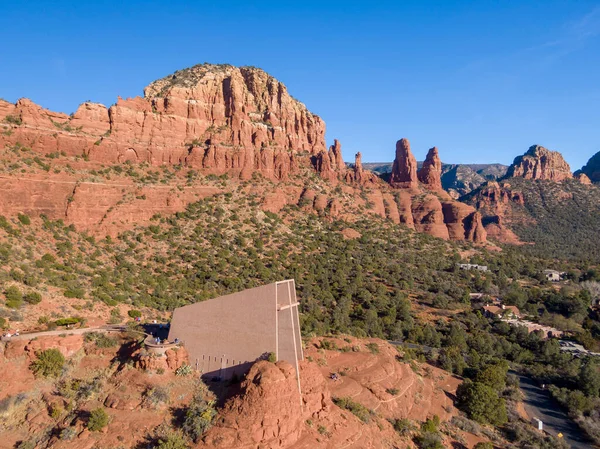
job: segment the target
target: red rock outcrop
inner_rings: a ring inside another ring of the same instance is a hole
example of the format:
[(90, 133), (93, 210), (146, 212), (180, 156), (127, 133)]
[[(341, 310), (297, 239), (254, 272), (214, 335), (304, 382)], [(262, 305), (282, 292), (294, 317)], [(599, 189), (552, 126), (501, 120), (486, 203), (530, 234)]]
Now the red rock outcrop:
[(584, 167), (575, 174), (582, 174), (587, 175), (588, 178), (594, 183), (600, 182), (600, 151), (590, 158)]
[[(458, 413), (449, 397), (455, 393), (460, 381), (437, 368), (425, 367), (434, 374), (422, 378), (407, 364), (397, 363), (397, 350), (383, 341), (369, 341), (380, 348), (378, 355), (361, 348), (361, 342), (355, 339), (348, 343), (340, 338), (335, 343), (341, 347), (351, 345), (360, 351), (321, 351), (313, 341), (305, 351), (312, 358), (324, 362), (323, 367), (314, 362), (300, 362), (300, 380), (302, 395), (298, 390), (298, 382), (294, 368), (286, 362), (269, 363), (265, 361), (257, 362), (251, 369), (241, 387), (241, 393), (227, 401), (214, 425), (205, 435), (198, 447), (202, 449), (232, 448), (313, 449), (406, 447), (409, 442), (398, 435), (387, 420), (406, 418), (422, 421), (435, 414), (443, 421), (448, 421)], [(356, 402), (377, 413), (382, 419), (372, 419), (368, 422), (361, 422), (356, 416), (334, 404), (332, 397), (350, 397)], [(344, 373), (337, 383), (329, 379), (331, 372)], [(389, 392), (396, 389), (395, 395)]]
[(450, 239), (449, 230), (444, 220), (444, 216), (441, 203), (437, 197), (433, 195), (425, 195), (425, 196), (417, 199), (412, 204), (412, 213), (416, 230), (422, 232), (447, 240)]
[(316, 156), (314, 165), (316, 170), (320, 175), (324, 179), (333, 182), (337, 181), (338, 177), (338, 173), (332, 166), (330, 156), (326, 151), (320, 151)]
[(442, 208), (444, 216), (444, 221), (448, 229), (450, 239), (455, 240), (469, 240), (478, 243), (482, 243), (486, 241), (487, 234), (483, 226), (481, 215), (471, 206), (455, 201), (442, 203)]
[(12, 340), (7, 343), (5, 348), (4, 355), (7, 359), (13, 359), (25, 355), (31, 360), (35, 359), (37, 353), (48, 349), (57, 349), (66, 357), (71, 357), (83, 347), (84, 340), (82, 335), (67, 335), (63, 336), (43, 336), (33, 340)]
[[(153, 165), (181, 163), (216, 174), (226, 173), (248, 179), (257, 170), (270, 179), (284, 179), (294, 170), (293, 155), (302, 151), (314, 155), (326, 150), (324, 137), (325, 125), (319, 117), (310, 113), (305, 106), (290, 96), (284, 85), (260, 69), (206, 64), (183, 70), (150, 84), (145, 90), (145, 98), (120, 99), (108, 109), (101, 105), (90, 103), (83, 103), (72, 117), (48, 111), (26, 99), (19, 100), (15, 106), (4, 102), (0, 105), (0, 122), (10, 115), (9, 123), (15, 125), (10, 136), (0, 135), (0, 144), (18, 142), (44, 154), (56, 151), (63, 151), (70, 155), (84, 155), (91, 160), (105, 163), (134, 162), (147, 162)], [(342, 168), (343, 162), (338, 142), (330, 150), (337, 166)]]
[(508, 205), (512, 203), (520, 205), (524, 205), (524, 198), (522, 192), (513, 190), (509, 182), (505, 182), (499, 183), (495, 181), (489, 181), (478, 190), (477, 195), (477, 203), (476, 205), (477, 209), (488, 208), (492, 208), (497, 211), (502, 210)]
[(472, 241), (476, 243), (483, 243), (487, 241), (487, 231), (483, 224), (482, 220), (482, 216), (479, 212), (475, 212), (468, 216), (464, 219), (465, 227), (466, 234), (465, 235), (466, 239)]
[(549, 150), (543, 147), (535, 145), (529, 148), (529, 150), (522, 156), (517, 157), (509, 168), (507, 173), (507, 177), (520, 177), (525, 179), (538, 180), (548, 180), (560, 182), (566, 179), (572, 179), (573, 177), (570, 167), (559, 152)]
[(436, 147), (430, 149), (423, 167), (417, 173), (417, 165), (416, 160), (410, 149), (409, 141), (403, 138), (396, 143), (396, 155), (389, 183), (394, 190), (394, 205), (390, 200), (390, 196), (384, 197), (386, 216), (394, 222), (406, 224), (410, 228), (444, 239), (461, 240), (468, 240), (480, 243), (486, 242), (486, 234), (482, 224), (480, 215), (475, 215), (475, 208), (454, 200), (443, 190), (441, 183), (442, 164)]
[[(40, 155), (57, 154), (71, 158), (66, 171), (51, 170), (49, 163), (44, 173), (0, 176), (0, 215), (43, 214), (94, 233), (114, 235), (135, 224), (145, 225), (154, 214), (178, 212), (191, 202), (219, 192), (220, 188), (201, 186), (180, 179), (166, 185), (144, 184), (139, 180), (111, 174), (111, 180), (98, 180), (94, 171), (106, 164), (138, 164), (183, 166), (205, 175), (223, 175), (249, 181), (256, 173), (273, 182), (267, 190), (258, 192), (262, 197), (264, 210), (277, 212), (289, 204), (298, 204), (331, 219), (338, 217), (351, 218), (356, 211), (343, 209), (364, 203), (349, 196), (361, 194), (356, 187), (367, 188), (372, 212), (406, 226), (444, 238), (462, 238), (469, 233), (462, 212), (447, 222), (440, 203), (450, 201), (441, 188), (439, 177), (440, 160), (436, 149), (430, 150), (426, 163), (418, 175), (416, 160), (406, 139), (398, 140), (390, 187), (399, 190), (392, 194), (381, 178), (363, 168), (360, 152), (356, 156), (354, 167), (348, 169), (343, 160), (341, 144), (337, 140), (327, 149), (324, 138), (325, 123), (289, 94), (284, 85), (260, 69), (206, 64), (179, 71), (151, 84), (144, 90), (144, 97), (121, 99), (109, 107), (89, 102), (83, 103), (72, 116), (49, 111), (24, 98), (13, 104), (0, 100), (0, 147), (18, 144)], [(314, 168), (321, 178), (336, 186), (340, 180), (343, 198), (326, 186), (312, 187), (302, 194), (296, 176)], [(436, 195), (424, 199), (419, 197), (428, 190)]]
[[(478, 209), (477, 214), (481, 224), (481, 217), (482, 213), (486, 216), (486, 220), (485, 230), (488, 236), (496, 240), (507, 243), (516, 244), (521, 243), (516, 235), (508, 227), (506, 217), (513, 215), (518, 208), (525, 205), (525, 199), (522, 192), (513, 188), (510, 183), (505, 181), (500, 183), (493, 181), (489, 181), (477, 190), (469, 203), (473, 205)], [(475, 228), (480, 228), (479, 223)]]
[(329, 154), (332, 166), (334, 170), (340, 171), (345, 169), (345, 165), (342, 154), (340, 142), (336, 139), (334, 139), (334, 145), (330, 146), (329, 150)]
[(354, 168), (346, 170), (345, 179), (346, 183), (363, 185), (376, 184), (379, 179), (375, 174), (369, 171), (364, 169), (362, 163), (362, 155), (359, 151), (355, 156)]
[(390, 186), (397, 188), (414, 188), (418, 186), (417, 166), (417, 162), (411, 151), (409, 142), (407, 139), (403, 138), (396, 143), (396, 153), (391, 175), (390, 180)]
[(442, 176), (442, 163), (438, 153), (437, 147), (432, 147), (429, 151), (421, 168), (418, 172), (418, 180), (425, 185), (429, 190), (442, 191), (441, 174)]
[(575, 179), (579, 181), (581, 184), (588, 185), (592, 185), (592, 181), (591, 180), (585, 173), (581, 172), (580, 172), (575, 175)]

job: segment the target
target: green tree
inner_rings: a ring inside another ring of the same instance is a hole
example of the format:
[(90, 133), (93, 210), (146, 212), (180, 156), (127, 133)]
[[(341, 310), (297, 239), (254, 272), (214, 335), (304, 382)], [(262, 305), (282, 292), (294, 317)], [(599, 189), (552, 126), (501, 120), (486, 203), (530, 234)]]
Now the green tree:
[(128, 316), (135, 319), (136, 318), (141, 318), (142, 315), (141, 311), (132, 309), (128, 311)]
[(587, 396), (596, 397), (600, 396), (600, 367), (597, 362), (590, 359), (581, 366), (578, 382), (580, 388)]
[(40, 293), (36, 292), (29, 292), (24, 295), (24, 300), (28, 303), (33, 305), (38, 304), (42, 301), (42, 297)]
[(11, 286), (6, 289), (5, 293), (6, 299), (6, 306), (10, 308), (19, 308), (22, 304), (23, 297), (21, 292), (16, 286)]
[(99, 431), (108, 425), (109, 421), (109, 416), (104, 409), (104, 408), (100, 407), (91, 411), (90, 415), (88, 420), (87, 427), (90, 431)]
[(439, 357), (439, 361), (442, 368), (447, 371), (451, 372), (455, 374), (462, 375), (464, 370), (467, 366), (467, 365), (461, 352), (460, 348), (453, 346), (449, 346), (441, 349)]
[(37, 359), (30, 363), (30, 367), (36, 376), (47, 377), (57, 377), (62, 373), (62, 369), (65, 363), (65, 358), (59, 350), (55, 348), (51, 348), (40, 352), (37, 355)]
[(498, 426), (507, 422), (507, 414), (504, 400), (498, 396), (498, 392), (489, 386), (479, 382), (472, 382), (467, 380), (461, 384), (457, 390), (458, 405), (469, 417), (469, 418), (484, 424), (490, 424)]
[(495, 389), (496, 391), (501, 392), (506, 388), (506, 380), (508, 369), (508, 363), (505, 361), (500, 361), (495, 363), (487, 365), (478, 372), (475, 378), (475, 382), (483, 384)]

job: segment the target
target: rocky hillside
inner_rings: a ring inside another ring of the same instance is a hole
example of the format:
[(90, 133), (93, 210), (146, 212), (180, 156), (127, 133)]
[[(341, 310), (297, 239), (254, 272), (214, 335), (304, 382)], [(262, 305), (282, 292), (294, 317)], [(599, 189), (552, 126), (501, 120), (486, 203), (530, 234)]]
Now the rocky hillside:
[(549, 180), (559, 182), (568, 179), (572, 179), (573, 175), (569, 165), (558, 151), (551, 151), (538, 145), (534, 145), (523, 155), (517, 157), (509, 168), (506, 176), (509, 178), (521, 178), (535, 180)]
[(533, 146), (522, 156), (517, 157), (509, 169), (505, 178), (498, 182), (488, 182), (462, 199), (477, 208), (483, 216), (483, 223), (490, 238), (507, 243), (534, 243), (533, 251), (546, 257), (566, 257), (584, 260), (600, 260), (600, 247), (594, 237), (597, 233), (600, 216), (600, 190), (591, 184), (586, 176), (573, 176), (568, 165), (560, 153), (548, 150), (539, 146)]
[(580, 170), (575, 173), (576, 176), (581, 177), (585, 176), (592, 182), (596, 183), (600, 182), (600, 151), (593, 156), (589, 160), (585, 166)]
[(364, 213), (382, 216), (396, 223), (446, 239), (485, 241), (485, 234), (475, 210), (454, 200), (441, 190), (439, 156), (434, 152), (418, 176), (410, 148), (396, 159), (397, 164), (414, 163), (406, 173), (408, 181), (388, 184), (362, 166), (360, 152), (355, 157), (355, 164), (349, 169), (343, 161), (340, 141), (326, 147), (324, 122), (291, 96), (283, 84), (257, 68), (205, 64), (180, 71), (152, 83), (145, 89), (143, 98), (121, 99), (108, 108), (100, 104), (84, 103), (70, 116), (46, 110), (23, 98), (15, 104), (0, 101), (0, 215), (15, 216), (20, 213), (59, 219), (100, 236), (115, 235), (137, 224), (148, 223), (154, 214), (181, 212), (187, 204), (217, 193), (238, 189), (241, 182), (262, 178), (268, 181), (264, 189), (256, 191), (265, 210), (276, 213), (287, 205), (301, 205), (333, 219), (357, 220)]
[[(441, 168), (441, 180), (443, 189), (447, 191), (453, 198), (458, 198), (469, 193), (477, 188), (488, 180), (495, 180), (504, 177), (509, 166), (498, 164), (448, 164), (442, 163)], [(391, 173), (392, 169), (393, 163), (363, 163), (365, 168), (385, 177), (387, 174)], [(425, 162), (417, 162), (419, 169)]]

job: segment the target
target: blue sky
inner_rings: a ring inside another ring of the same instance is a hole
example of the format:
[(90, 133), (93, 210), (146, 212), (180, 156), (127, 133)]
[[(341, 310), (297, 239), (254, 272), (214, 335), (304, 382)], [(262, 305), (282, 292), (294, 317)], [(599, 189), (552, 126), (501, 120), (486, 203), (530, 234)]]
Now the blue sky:
[(178, 69), (205, 62), (253, 65), (264, 69), (285, 83), (291, 93), (327, 122), (327, 142), (341, 139), (345, 159), (351, 161), (355, 152), (362, 151), (364, 161), (391, 161), (396, 140), (407, 136), (418, 159), (423, 159), (428, 148), (437, 145), (443, 161), (461, 163), (510, 162), (534, 143), (562, 152), (575, 171), (600, 149), (600, 3), (596, 1), (426, 1), (318, 2), (158, 1), (34, 1), (1, 2), (0, 97), (13, 101), (24, 96), (54, 111), (73, 112), (85, 99), (112, 105), (118, 96), (140, 96), (145, 85)]

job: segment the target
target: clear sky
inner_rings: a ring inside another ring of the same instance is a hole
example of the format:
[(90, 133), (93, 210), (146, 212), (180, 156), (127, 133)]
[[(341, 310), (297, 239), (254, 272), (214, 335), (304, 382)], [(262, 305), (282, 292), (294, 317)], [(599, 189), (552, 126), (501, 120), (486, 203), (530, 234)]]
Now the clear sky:
[(437, 145), (444, 162), (465, 163), (510, 162), (534, 143), (562, 152), (575, 171), (600, 149), (600, 1), (485, 1), (311, 1), (156, 1), (152, 0), (92, 1), (0, 1), (0, 97), (12, 101), (25, 96), (50, 109), (71, 113), (85, 99), (112, 105), (118, 96), (142, 95), (143, 86), (176, 70), (204, 62), (259, 66), (285, 83), (291, 93), (327, 122), (327, 141), (341, 140), (345, 159), (351, 161), (355, 152), (362, 151), (364, 161), (392, 161), (396, 139), (407, 136), (418, 159), (423, 159), (429, 147)]

